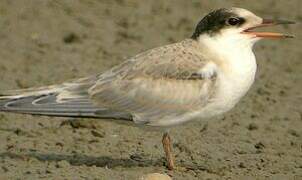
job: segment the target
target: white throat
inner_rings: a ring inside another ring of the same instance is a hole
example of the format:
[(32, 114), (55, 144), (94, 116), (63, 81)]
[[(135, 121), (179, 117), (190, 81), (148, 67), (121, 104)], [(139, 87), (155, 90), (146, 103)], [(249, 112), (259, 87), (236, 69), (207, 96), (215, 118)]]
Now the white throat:
[(201, 45), (206, 53), (214, 62), (221, 66), (222, 70), (226, 73), (239, 73), (236, 75), (244, 75), (247, 71), (252, 70), (256, 70), (256, 61), (255, 56), (252, 50), (253, 46), (259, 39), (257, 38), (250, 38), (243, 35), (239, 33), (225, 32), (224, 31), (223, 35), (216, 35), (215, 37), (211, 37), (208, 35), (201, 35), (198, 40)]
[(214, 106), (213, 109), (219, 110), (212, 114), (216, 114), (223, 113), (234, 107), (235, 104), (239, 101), (241, 97), (245, 95), (251, 86), (253, 84), (257, 68), (255, 56), (252, 50), (252, 48), (257, 39), (255, 40), (248, 39), (240, 35), (236, 36), (237, 35), (211, 37), (206, 35), (201, 35), (198, 40), (201, 45), (204, 53), (217, 65), (217, 71), (218, 77), (217, 81), (218, 89), (214, 102), (209, 106)]

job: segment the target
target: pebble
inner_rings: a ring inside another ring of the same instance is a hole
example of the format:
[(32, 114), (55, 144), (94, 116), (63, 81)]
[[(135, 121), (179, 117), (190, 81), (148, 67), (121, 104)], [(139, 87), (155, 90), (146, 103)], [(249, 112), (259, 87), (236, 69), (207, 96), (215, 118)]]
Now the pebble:
[(91, 134), (96, 137), (102, 138), (106, 135), (105, 134), (104, 132), (100, 132), (93, 130), (92, 129)]
[(59, 168), (65, 168), (70, 166), (69, 162), (65, 160), (60, 160), (62, 161), (57, 162), (56, 167)]
[(92, 129), (96, 129), (96, 127), (93, 122), (89, 121), (77, 120), (70, 119), (72, 120), (69, 120), (62, 122), (60, 126), (69, 125), (73, 128), (76, 129), (83, 128)]
[(70, 33), (68, 34), (63, 37), (63, 42), (67, 44), (74, 43), (74, 42), (78, 42), (80, 38), (79, 38), (77, 34), (74, 33)]
[(264, 149), (265, 147), (265, 145), (261, 142), (256, 143), (254, 146), (256, 149)]
[(250, 123), (247, 128), (248, 128), (248, 130), (252, 131), (253, 130), (257, 130), (258, 129), (258, 125), (254, 123)]
[(297, 137), (301, 137), (300, 136), (298, 132), (292, 129), (289, 129), (288, 132), (290, 134), (293, 136)]

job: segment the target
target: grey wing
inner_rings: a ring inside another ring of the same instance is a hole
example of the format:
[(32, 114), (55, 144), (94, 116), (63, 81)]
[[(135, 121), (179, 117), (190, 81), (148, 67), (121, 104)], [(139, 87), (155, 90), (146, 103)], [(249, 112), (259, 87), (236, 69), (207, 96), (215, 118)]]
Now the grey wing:
[(59, 85), (56, 85), (38, 88), (33, 88), (22, 90), (17, 90), (4, 92), (0, 94), (0, 111), (26, 114), (41, 115), (53, 116), (70, 117), (92, 117), (107, 118), (126, 119), (131, 120), (131, 116), (128, 114), (116, 111), (113, 111), (107, 108), (95, 106), (89, 97), (88, 90), (91, 86), (95, 84), (96, 80), (96, 76), (92, 76), (87, 78), (84, 78)]
[(179, 43), (151, 50), (138, 55), (133, 58), (103, 74), (73, 81), (64, 84), (32, 89), (13, 91), (6, 93), (0, 95), (0, 111), (31, 114), (55, 116), (88, 117), (97, 117), (104, 118), (134, 120), (135, 122), (153, 125), (159, 125), (158, 119), (164, 123), (168, 124), (171, 119), (180, 119), (189, 113), (197, 111), (207, 103), (213, 93), (212, 87), (215, 85), (215, 75), (205, 78), (198, 73), (207, 63), (206, 59), (199, 55), (190, 43)]
[(175, 44), (147, 52), (136, 57), (130, 60), (119, 67), (115, 68), (110, 72), (108, 72), (99, 77), (99, 81), (88, 91), (96, 104), (103, 105), (109, 108), (132, 114), (136, 123), (146, 124), (156, 126), (163, 126), (171, 124), (171, 121), (185, 121), (184, 117), (191, 113), (197, 112), (207, 103), (213, 92), (213, 87), (215, 84), (215, 77), (204, 78), (197, 73), (207, 64), (207, 61), (197, 54), (193, 48), (187, 48), (182, 44)]

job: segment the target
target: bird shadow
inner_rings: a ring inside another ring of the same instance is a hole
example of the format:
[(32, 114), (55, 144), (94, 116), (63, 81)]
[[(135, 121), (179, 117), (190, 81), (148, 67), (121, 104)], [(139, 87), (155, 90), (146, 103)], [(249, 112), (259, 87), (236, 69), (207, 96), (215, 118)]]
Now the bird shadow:
[(89, 156), (81, 154), (68, 155), (60, 154), (53, 154), (35, 153), (37, 152), (31, 153), (20, 153), (20, 154), (9, 152), (5, 152), (0, 154), (0, 158), (3, 158), (8, 157), (14, 159), (20, 159), (25, 160), (30, 158), (34, 158), (40, 161), (45, 162), (57, 162), (65, 160), (66, 161), (70, 164), (74, 166), (82, 166), (80, 165), (93, 166), (111, 168), (122, 167), (126, 168), (137, 167), (162, 167), (165, 163), (164, 158), (160, 158), (155, 160), (149, 159), (140, 155), (132, 155), (128, 158), (115, 158), (117, 159), (107, 156), (103, 156), (99, 157)]

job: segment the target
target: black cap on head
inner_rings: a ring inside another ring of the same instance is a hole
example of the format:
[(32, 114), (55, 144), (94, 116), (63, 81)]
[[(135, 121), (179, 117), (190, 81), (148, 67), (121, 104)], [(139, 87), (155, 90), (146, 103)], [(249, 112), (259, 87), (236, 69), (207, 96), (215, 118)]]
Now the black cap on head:
[(206, 33), (210, 35), (211, 36), (215, 34), (220, 32), (220, 30), (226, 27), (238, 26), (242, 25), (245, 21), (245, 19), (241, 17), (240, 17), (230, 10), (225, 8), (223, 8), (214, 11), (205, 16), (198, 24), (195, 30), (195, 31), (191, 37), (193, 39), (197, 39), (201, 34)]

